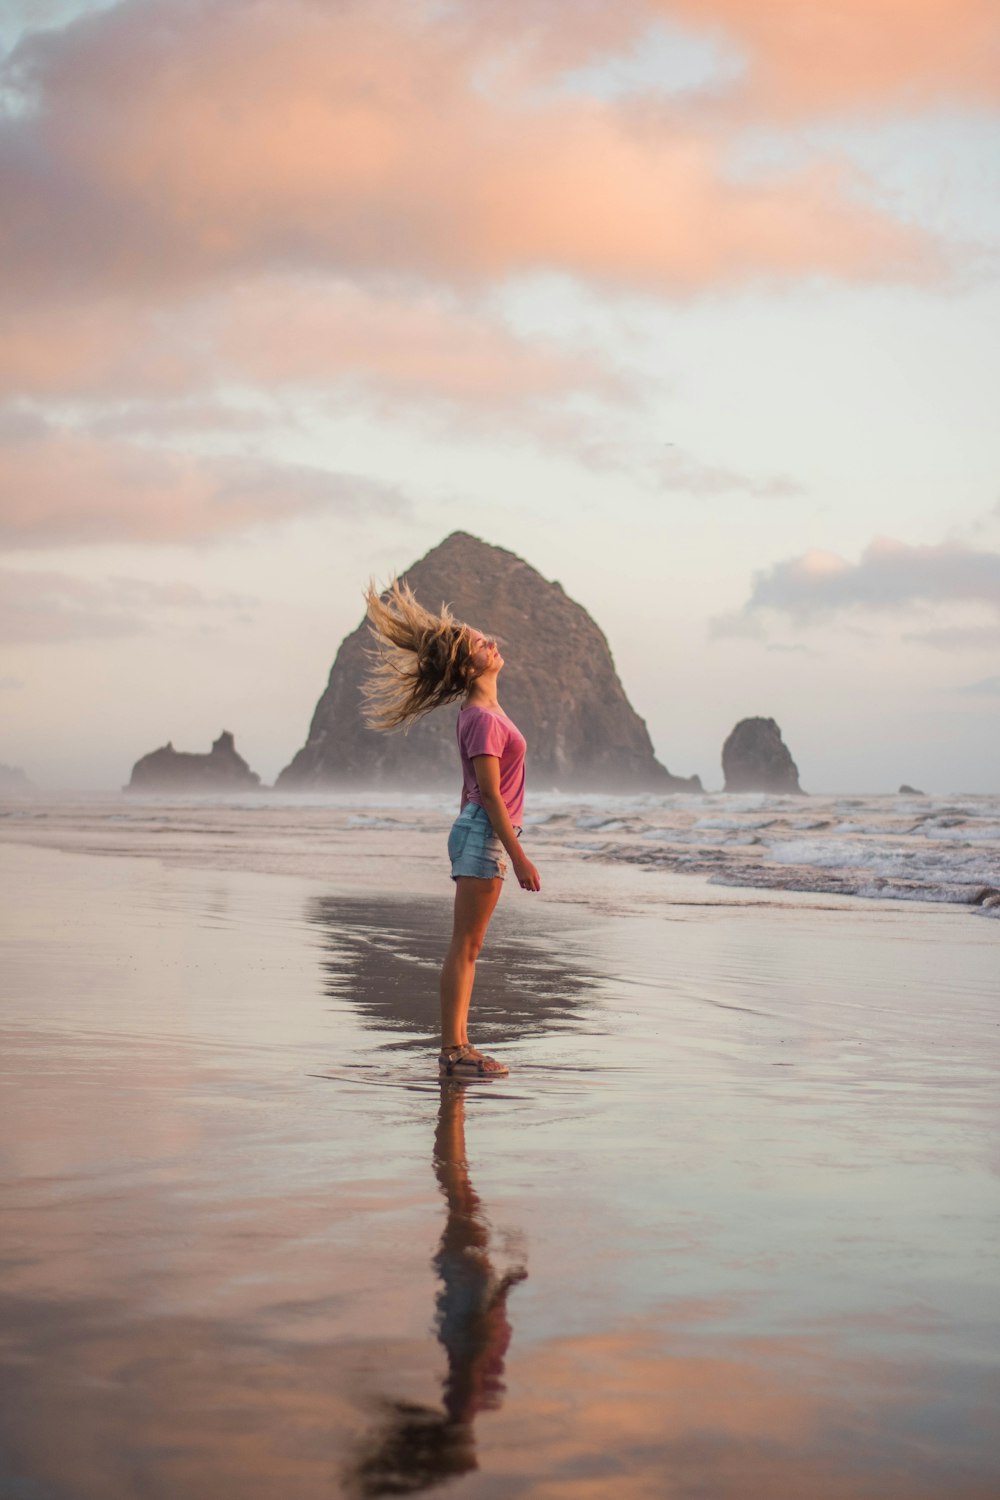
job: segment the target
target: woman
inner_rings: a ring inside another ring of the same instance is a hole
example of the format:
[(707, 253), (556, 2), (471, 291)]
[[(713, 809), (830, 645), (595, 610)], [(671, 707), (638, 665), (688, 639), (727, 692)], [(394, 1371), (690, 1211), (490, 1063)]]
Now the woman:
[(370, 584), (366, 594), (369, 618), (378, 647), (365, 690), (369, 726), (385, 731), (408, 726), (424, 714), (457, 699), (465, 699), (456, 725), (463, 780), (459, 815), (450, 831), (448, 847), (456, 889), (452, 940), (440, 975), (441, 1045), (440, 1073), (454, 1078), (487, 1078), (507, 1075), (508, 1067), (470, 1044), (467, 1025), (477, 959), (506, 874), (506, 853), (523, 890), (539, 891), (540, 875), (519, 844), (524, 796), (525, 739), (499, 705), (496, 683), (505, 662), (494, 640), (455, 619), (446, 605), (437, 616), (422, 608), (407, 585), (394, 581), (383, 596)]

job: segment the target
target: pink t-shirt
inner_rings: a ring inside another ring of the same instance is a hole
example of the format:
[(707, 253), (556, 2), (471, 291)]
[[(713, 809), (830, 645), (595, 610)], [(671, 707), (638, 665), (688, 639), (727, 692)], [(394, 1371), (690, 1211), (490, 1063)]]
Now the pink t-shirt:
[(457, 721), (457, 735), (461, 758), (465, 799), (482, 806), (473, 760), (478, 755), (489, 755), (499, 758), (499, 780), (501, 797), (515, 826), (520, 826), (523, 814), (525, 777), (524, 769), (526, 741), (512, 721), (502, 712), (472, 706), (461, 709)]

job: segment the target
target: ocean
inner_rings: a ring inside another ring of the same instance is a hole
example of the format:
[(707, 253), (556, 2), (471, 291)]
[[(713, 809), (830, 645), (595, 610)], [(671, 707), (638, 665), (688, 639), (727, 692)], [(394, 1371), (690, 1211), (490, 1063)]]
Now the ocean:
[[(985, 917), (1000, 917), (1000, 795), (901, 796), (851, 794), (801, 797), (758, 794), (595, 795), (529, 794), (523, 839), (537, 865), (566, 860), (635, 865), (654, 873), (694, 874), (733, 892), (763, 890), (952, 905)], [(0, 809), (0, 828), (9, 839), (71, 849), (152, 856), (180, 863), (318, 878), (337, 870), (345, 854), (382, 856), (403, 844), (411, 855), (440, 863), (448, 828), (456, 810), (456, 796), (359, 792), (288, 796), (265, 792), (248, 796), (147, 799), (121, 794), (96, 794), (8, 804)]]

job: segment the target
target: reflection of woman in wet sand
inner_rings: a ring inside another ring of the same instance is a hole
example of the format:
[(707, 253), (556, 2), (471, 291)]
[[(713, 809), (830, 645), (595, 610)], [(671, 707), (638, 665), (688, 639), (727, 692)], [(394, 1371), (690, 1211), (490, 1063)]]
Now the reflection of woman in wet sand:
[(383, 597), (371, 586), (367, 593), (368, 613), (379, 648), (366, 688), (368, 724), (383, 731), (408, 726), (433, 708), (464, 698), (456, 726), (463, 780), (459, 815), (450, 831), (448, 849), (456, 888), (453, 935), (440, 977), (441, 1033), (440, 1072), (450, 1077), (505, 1076), (508, 1067), (476, 1049), (469, 1041), (467, 1025), (477, 958), (502, 889), (507, 866), (506, 853), (523, 890), (538, 891), (540, 875), (519, 844), (524, 801), (525, 739), (500, 707), (496, 687), (504, 662), (495, 640), (454, 619), (446, 605), (435, 616), (418, 604), (410, 589), (396, 581)]
[(422, 1490), (477, 1468), (473, 1422), (480, 1411), (498, 1408), (503, 1397), (504, 1360), (512, 1333), (505, 1306), (511, 1286), (528, 1274), (522, 1267), (498, 1276), (490, 1260), (488, 1228), (481, 1204), (470, 1181), (465, 1151), (463, 1085), (443, 1080), (434, 1149), (434, 1170), (447, 1204), (447, 1218), (433, 1265), (442, 1283), (437, 1299), (437, 1331), (449, 1363), (442, 1390), (443, 1411), (403, 1402), (390, 1403), (387, 1423), (352, 1474), (354, 1489), (366, 1498)]
[(479, 1199), (470, 1181), (465, 1151), (463, 1086), (443, 1082), (434, 1158), (435, 1171), (448, 1205), (447, 1219), (434, 1265), (443, 1284), (437, 1300), (439, 1336), (448, 1354), (449, 1368), (444, 1387), (444, 1405), (451, 1422), (471, 1424), (478, 1411), (497, 1408), (502, 1398), (504, 1359), (512, 1334), (505, 1307), (510, 1287), (528, 1275), (522, 1266), (497, 1278), (489, 1256), (489, 1232)]

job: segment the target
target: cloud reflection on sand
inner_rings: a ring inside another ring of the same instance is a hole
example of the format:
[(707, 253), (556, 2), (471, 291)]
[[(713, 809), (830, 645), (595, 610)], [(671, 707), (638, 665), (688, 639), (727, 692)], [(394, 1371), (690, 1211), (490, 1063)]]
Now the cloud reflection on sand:
[[(640, 1500), (708, 1494), (733, 1500), (764, 1494), (775, 1500), (941, 1500), (992, 1500), (996, 1492), (988, 1393), (974, 1370), (952, 1370), (950, 1403), (957, 1420), (949, 1438), (926, 1426), (928, 1405), (940, 1406), (939, 1372), (920, 1364), (863, 1363), (837, 1357), (834, 1341), (765, 1338), (741, 1345), (703, 1341), (695, 1351), (660, 1318), (600, 1335), (545, 1342), (519, 1354), (517, 1334), (508, 1361), (506, 1399), (472, 1425), (443, 1413), (426, 1366), (435, 1364), (428, 1341), (392, 1337), (389, 1327), (339, 1328), (337, 1338), (267, 1337), (253, 1320), (188, 1316), (138, 1318), (125, 1301), (54, 1297), (3, 1305), (6, 1355), (20, 1370), (5, 1392), (3, 1425), (6, 1476), (30, 1472), (40, 1486), (88, 1500), (156, 1492), (206, 1500), (230, 1493), (261, 1500), (283, 1493), (316, 1499), (340, 1492), (332, 1476), (341, 1473), (346, 1494), (415, 1493), (464, 1472), (474, 1494), (534, 1498), (622, 1495)], [(526, 1314), (519, 1307), (513, 1317), (523, 1335)]]
[(750, 1341), (686, 1340), (665, 1315), (594, 1337), (554, 1340), (535, 1350), (515, 1383), (483, 1459), (506, 1495), (539, 1497), (612, 1495), (647, 1500), (704, 1495), (732, 1497), (767, 1496), (774, 1500), (938, 1500), (945, 1494), (985, 1500), (996, 1493), (995, 1451), (979, 1373), (972, 1366), (949, 1371), (951, 1433), (928, 1424), (928, 1405), (941, 1405), (940, 1376), (926, 1365), (844, 1359), (834, 1338), (761, 1338)]

